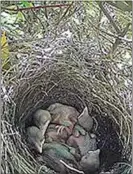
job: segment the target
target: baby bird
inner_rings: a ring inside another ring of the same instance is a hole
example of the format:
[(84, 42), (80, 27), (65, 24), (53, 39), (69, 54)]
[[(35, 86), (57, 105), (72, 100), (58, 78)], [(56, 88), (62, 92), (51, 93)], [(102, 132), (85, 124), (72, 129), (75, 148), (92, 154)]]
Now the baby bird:
[(82, 126), (85, 130), (89, 132), (92, 128), (93, 126), (93, 120), (91, 116), (90, 116), (88, 112), (88, 108), (86, 106), (83, 111), (78, 118), (78, 122), (80, 126)]
[(95, 134), (91, 134), (89, 135), (87, 131), (85, 135), (81, 135), (81, 133), (79, 136), (71, 135), (67, 141), (67, 143), (68, 145), (79, 149), (81, 156), (84, 156), (88, 151), (92, 151), (97, 149), (96, 141), (96, 137)]
[(44, 137), (43, 131), (42, 131), (35, 126), (30, 126), (32, 127), (28, 127), (27, 130), (27, 140), (28, 142), (31, 146), (31, 148), (35, 149), (37, 152), (42, 153), (42, 147), (45, 140)]
[(68, 134), (66, 130), (65, 129), (63, 130), (61, 131), (63, 132), (59, 131), (58, 133), (58, 129), (55, 124), (50, 124), (48, 127), (47, 131), (46, 132), (46, 142), (50, 142), (49, 143), (54, 141), (55, 142), (61, 143), (65, 143), (66, 139), (68, 138)]
[(99, 167), (100, 163), (99, 159), (100, 149), (98, 149), (94, 151), (90, 151), (85, 155), (81, 158), (80, 165), (82, 169), (85, 173), (91, 172), (95, 172)]
[(47, 128), (51, 120), (51, 116), (49, 112), (47, 110), (39, 109), (33, 114), (33, 120), (35, 124), (38, 128), (42, 130), (43, 134), (45, 134)]
[(73, 130), (73, 133), (72, 133), (75, 137), (79, 137), (81, 135), (86, 135), (86, 132), (80, 125), (76, 124)]
[(50, 105), (47, 110), (49, 111), (52, 117), (52, 119), (51, 123), (54, 123), (60, 125), (58, 128), (61, 130), (65, 128), (65, 129), (68, 128), (70, 129), (67, 129), (68, 133), (71, 134), (74, 126), (77, 121), (79, 114), (79, 112), (73, 107), (65, 105), (59, 103), (55, 103), (55, 104)]
[(51, 156), (52, 154), (59, 158), (63, 160), (64, 159), (68, 160), (68, 161), (73, 163), (77, 163), (74, 156), (75, 156), (77, 152), (76, 153), (76, 149), (67, 145), (58, 143), (47, 143), (43, 144), (43, 152), (45, 151), (49, 152), (47, 151), (51, 151)]
[(67, 174), (67, 171), (65, 166), (61, 163), (59, 159), (56, 158), (58, 157), (53, 156), (47, 152), (43, 152), (43, 156), (41, 156), (37, 157), (37, 161), (40, 162), (42, 162), (42, 166), (43, 164), (43, 163), (48, 167), (52, 169), (60, 174)]
[(59, 174), (64, 174), (68, 173), (66, 167), (59, 161), (62, 160), (68, 164), (73, 164), (77, 166), (78, 165), (75, 159), (75, 158), (70, 151), (70, 149), (68, 147), (58, 143), (45, 143), (43, 146), (43, 150), (42, 157), (38, 160), (43, 161), (44, 161), (48, 167), (51, 167), (49, 168), (56, 170), (54, 171), (61, 173)]

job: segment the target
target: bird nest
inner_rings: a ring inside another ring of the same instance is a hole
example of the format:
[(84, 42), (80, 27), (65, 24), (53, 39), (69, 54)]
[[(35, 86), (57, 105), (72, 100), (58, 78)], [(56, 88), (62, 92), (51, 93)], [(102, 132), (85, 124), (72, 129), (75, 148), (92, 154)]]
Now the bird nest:
[(103, 171), (112, 171), (112, 173), (121, 173), (124, 171), (130, 172), (131, 137), (131, 118), (127, 108), (125, 108), (122, 98), (113, 87), (110, 82), (111, 77), (113, 77), (113, 72), (109, 70), (111, 69), (110, 63), (101, 60), (93, 61), (83, 61), (67, 60), (62, 58), (54, 60), (46, 61), (44, 65), (37, 69), (29, 69), (17, 83), (12, 97), (14, 102), (11, 104), (5, 102), (3, 108), (8, 112), (4, 113), (5, 120), (2, 123), (2, 129), (7, 132), (2, 136), (3, 142), (3, 158), (2, 167), (3, 171), (7, 171), (9, 173), (24, 173), (28, 174), (35, 173), (54, 173), (54, 171), (37, 162), (35, 158), (36, 154), (30, 150), (30, 148), (26, 145), (25, 134), (25, 128), (32, 124), (32, 114), (39, 108), (46, 109), (51, 103), (60, 103), (69, 105), (74, 107), (81, 113), (85, 106), (87, 106), (90, 114), (94, 119), (94, 132), (97, 136), (97, 144), (99, 149), (101, 149), (100, 158), (100, 169), (99, 173)]

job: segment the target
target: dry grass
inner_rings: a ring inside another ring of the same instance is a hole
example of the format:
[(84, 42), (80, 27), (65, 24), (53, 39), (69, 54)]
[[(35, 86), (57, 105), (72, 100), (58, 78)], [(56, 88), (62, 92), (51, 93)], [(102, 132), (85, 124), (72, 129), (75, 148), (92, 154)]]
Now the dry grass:
[[(99, 141), (98, 145), (102, 151), (101, 170), (106, 170), (111, 167), (117, 162), (121, 163), (121, 166), (114, 167), (113, 170), (117, 169), (117, 172), (121, 171), (123, 174), (126, 170), (130, 174), (131, 148), (131, 115), (127, 97), (129, 93), (126, 86), (120, 82), (125, 78), (123, 73), (118, 75), (117, 66), (117, 62), (107, 58), (106, 56), (98, 56), (96, 55), (92, 57), (87, 53), (84, 52), (85, 48), (85, 45), (79, 45), (84, 47), (83, 52), (81, 47), (78, 46), (77, 54), (74, 47), (68, 47), (61, 56), (55, 54), (52, 59), (46, 58), (40, 63), (36, 59), (25, 67), (25, 71), (21, 74), (21, 66), (18, 74), (19, 78), (15, 78), (12, 88), (8, 88), (9, 84), (4, 79), (5, 93), (3, 88), (3, 108), (2, 131), (2, 169), (3, 173), (21, 174), (44, 173), (52, 173), (54, 172), (38, 163), (34, 158), (34, 154), (32, 154), (26, 145), (24, 133), (25, 133), (25, 127), (29, 125), (32, 113), (39, 107), (46, 108), (50, 103), (59, 102), (76, 107), (80, 112), (86, 104), (87, 105), (90, 113), (94, 118), (95, 122), (95, 128)], [(111, 158), (111, 156), (117, 153), (117, 155), (114, 160), (105, 162), (106, 160)]]
[[(94, 131), (97, 135), (98, 139), (98, 146), (101, 150), (101, 171), (111, 170), (113, 174), (130, 174), (131, 172), (131, 85), (131, 67), (129, 63), (129, 59), (125, 55), (131, 51), (131, 43), (124, 42), (117, 47), (116, 51), (112, 53), (112, 46), (115, 38), (106, 34), (113, 32), (109, 24), (101, 23), (101, 27), (99, 26), (101, 15), (97, 5), (91, 2), (75, 2), (66, 15), (66, 8), (62, 11), (58, 9), (48, 11), (49, 16), (49, 20), (45, 21), (43, 11), (38, 15), (45, 25), (45, 29), (41, 27), (38, 19), (31, 21), (31, 26), (27, 21), (21, 29), (27, 30), (31, 29), (31, 34), (24, 30), (24, 36), (21, 38), (15, 34), (14, 38), (17, 38), (17, 42), (11, 42), (10, 47), (10, 55), (11, 65), (9, 70), (3, 70), (2, 83), (2, 94), (3, 110), (1, 127), (2, 133), (1, 132), (2, 142), (1, 146), (2, 152), (2, 174), (53, 174), (54, 172), (45, 166), (38, 163), (34, 158), (35, 154), (32, 153), (26, 144), (25, 137), (25, 127), (30, 124), (32, 114), (38, 107), (46, 108), (50, 103), (59, 102), (71, 105), (75, 107), (80, 111), (87, 105), (90, 113), (93, 117), (95, 121), (95, 127)], [(46, 39), (36, 39), (39, 33), (43, 33), (42, 37)], [(127, 23), (131, 20), (131, 16), (127, 15)], [(16, 30), (10, 29), (9, 35)], [(119, 16), (113, 11), (117, 19)], [(122, 19), (125, 19), (122, 12)], [(125, 27), (125, 24), (119, 25)], [(31, 39), (35, 40), (30, 42)]]

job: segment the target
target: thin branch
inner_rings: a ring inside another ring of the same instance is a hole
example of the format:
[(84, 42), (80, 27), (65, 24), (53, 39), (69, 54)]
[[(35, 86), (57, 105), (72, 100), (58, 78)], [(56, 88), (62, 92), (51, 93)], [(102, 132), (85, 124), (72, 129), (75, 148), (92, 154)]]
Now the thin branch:
[(47, 8), (54, 7), (52, 8), (56, 7), (60, 7), (58, 8), (63, 7), (69, 6), (72, 4), (57, 4), (55, 5), (50, 5), (40, 6), (32, 7), (22, 8), (14, 9), (10, 9), (5, 7), (1, 7), (1, 9), (12, 11), (18, 11), (31, 10), (29, 9), (35, 10), (43, 8)]
[[(118, 46), (119, 45), (122, 43), (122, 39), (121, 38), (117, 38), (114, 43), (112, 47), (112, 51), (114, 52)], [(128, 23), (127, 25), (119, 35), (119, 36), (123, 38), (126, 34), (128, 31), (129, 27), (131, 24), (132, 23)]]
[(23, 11), (20, 13), (22, 13), (25, 19), (28, 23), (30, 26), (31, 23)]
[(131, 43), (132, 43), (132, 40), (121, 37), (121, 36), (109, 33), (101, 29), (100, 29), (97, 27), (89, 20), (89, 23), (97, 30), (99, 30), (104, 33), (111, 37), (118, 39), (116, 38), (118, 38), (126, 42)]
[(58, 23), (59, 25), (60, 22), (65, 16), (73, 4), (75, 2), (72, 2), (68, 7), (64, 13), (59, 20)]
[(132, 26), (132, 23), (128, 23), (127, 25), (123, 30), (120, 35), (122, 37), (124, 37), (128, 31), (130, 26), (131, 24)]
[(113, 26), (117, 33), (118, 34), (122, 33), (121, 32), (119, 28), (117, 26), (114, 21), (104, 7), (103, 6), (101, 1), (100, 3), (98, 3), (99, 6), (105, 15)]
[[(132, 11), (132, 4), (130, 4), (130, 1), (125, 2), (128, 3), (128, 5), (125, 4), (124, 2), (118, 2), (118, 1), (117, 2), (107, 1), (108, 4), (116, 8), (121, 10), (120, 10), (125, 12), (125, 11), (131, 12)], [(120, 3), (121, 3), (121, 6), (120, 6)], [(129, 2), (129, 3), (128, 2)]]
[[(44, 11), (44, 12), (46, 24), (46, 28), (47, 27), (49, 26), (48, 17), (48, 12), (46, 7)], [(44, 3), (45, 7), (47, 3), (45, 0)]]
[(45, 31), (45, 26), (44, 26), (42, 21), (41, 20), (34, 11), (33, 9), (32, 11), (35, 17), (39, 20), (41, 25), (42, 25), (43, 30)]
[[(48, 19), (48, 15), (47, 8), (45, 8), (45, 13), (44, 11), (46, 19)], [(45, 1), (44, 1), (44, 2), (45, 7), (47, 2)]]

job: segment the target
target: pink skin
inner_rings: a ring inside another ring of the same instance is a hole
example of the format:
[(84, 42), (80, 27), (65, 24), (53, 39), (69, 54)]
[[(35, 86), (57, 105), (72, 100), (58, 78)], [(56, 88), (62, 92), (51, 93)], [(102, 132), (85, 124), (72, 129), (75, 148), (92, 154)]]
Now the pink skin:
[(81, 136), (76, 137), (73, 135), (71, 135), (67, 141), (67, 143), (68, 145), (76, 148), (77, 147), (81, 147), (83, 144), (84, 140), (84, 136), (80, 135)]
[(64, 139), (58, 134), (56, 133), (58, 132), (52, 131), (50, 133), (49, 131), (46, 135), (46, 141), (51, 142), (53, 141), (65, 143), (65, 138), (67, 137), (64, 137)]
[(70, 106), (65, 105), (58, 103), (57, 103), (50, 105), (50, 107), (48, 109), (51, 114), (52, 118), (51, 123), (53, 123), (59, 125), (58, 129), (59, 127), (59, 130), (67, 129), (66, 130), (70, 136), (70, 133), (71, 135), (74, 126), (78, 120), (79, 113), (78, 112), (76, 109)]
[(46, 141), (50, 142), (53, 141), (65, 143), (65, 142), (68, 138), (71, 133), (71, 130), (67, 127), (66, 127), (62, 129), (60, 129), (61, 126), (60, 125), (50, 124), (48, 130), (47, 128), (46, 137)]
[(62, 120), (64, 121), (60, 120), (55, 120), (50, 123), (52, 123), (57, 124), (58, 130), (59, 132), (61, 130), (62, 132), (65, 128), (65, 131), (69, 134), (67, 135), (71, 135), (75, 124), (76, 123), (69, 120)]
[(96, 150), (97, 146), (96, 148), (96, 140), (94, 135), (91, 135), (90, 137), (90, 135), (86, 133), (86, 135), (80, 135), (76, 137), (75, 135), (71, 135), (67, 141), (67, 144), (72, 147), (77, 148), (78, 148), (78, 151), (79, 149), (81, 155), (84, 156), (87, 152), (91, 150), (91, 151)]

